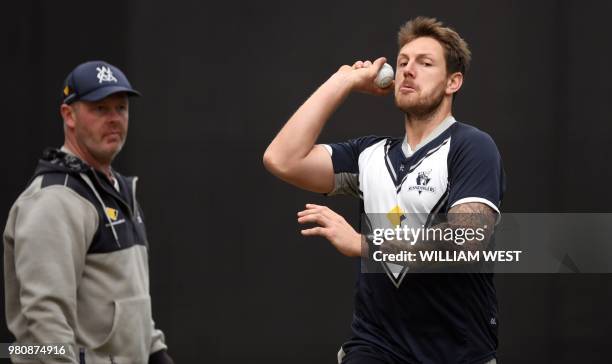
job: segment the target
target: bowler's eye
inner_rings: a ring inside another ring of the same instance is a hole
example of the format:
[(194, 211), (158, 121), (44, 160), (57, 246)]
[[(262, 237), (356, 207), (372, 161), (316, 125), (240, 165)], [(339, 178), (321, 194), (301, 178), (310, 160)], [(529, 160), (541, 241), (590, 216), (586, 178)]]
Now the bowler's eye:
[(398, 65), (400, 67), (405, 67), (407, 64), (407, 62), (403, 61), (401, 62), (399, 62)]
[(103, 105), (99, 105), (97, 106), (96, 107), (96, 111), (102, 113), (106, 111), (106, 107)]
[(123, 112), (127, 110), (127, 105), (119, 105), (118, 108), (119, 111)]

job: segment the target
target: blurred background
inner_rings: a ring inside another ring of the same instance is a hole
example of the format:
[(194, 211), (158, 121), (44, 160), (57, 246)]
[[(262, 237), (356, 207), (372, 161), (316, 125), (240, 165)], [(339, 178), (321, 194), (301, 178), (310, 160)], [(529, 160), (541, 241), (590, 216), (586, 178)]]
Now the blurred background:
[[(385, 56), (393, 61), (397, 54), (396, 32), (405, 21), (419, 15), (434, 16), (456, 29), (470, 45), (474, 62), (454, 107), (454, 116), (489, 133), (497, 143), (504, 162), (508, 187), (501, 211), (509, 212), (611, 212), (609, 150), (612, 129), (609, 106), (612, 87), (609, 19), (612, 3), (597, 1), (387, 1), (383, 2), (195, 1), (41, 1), (8, 2), (1, 13), (3, 154), (0, 220), (4, 225), (10, 206), (25, 187), (44, 148), (64, 143), (59, 104), (63, 80), (73, 67), (86, 60), (103, 59), (121, 68), (144, 97), (132, 100), (129, 140), (113, 166), (124, 174), (140, 176), (138, 196), (145, 213), (151, 247), (151, 293), (156, 324), (165, 331), (170, 353), (178, 363), (331, 363), (350, 330), (356, 262), (340, 255), (323, 239), (301, 237), (295, 214), (308, 202), (326, 204), (356, 224), (359, 201), (345, 197), (327, 198), (291, 187), (268, 174), (261, 165), (262, 154), (277, 131), (306, 98), (342, 64)], [(606, 361), (612, 329), (612, 276), (595, 274), (531, 275), (498, 275), (496, 279), (500, 310), (499, 362), (503, 363), (564, 363)], [(382, 98), (358, 94), (351, 95), (322, 132), (321, 142), (341, 141), (368, 134), (403, 135), (403, 115), (396, 109), (391, 96)], [(3, 316), (0, 320), (0, 342), (12, 341)]]

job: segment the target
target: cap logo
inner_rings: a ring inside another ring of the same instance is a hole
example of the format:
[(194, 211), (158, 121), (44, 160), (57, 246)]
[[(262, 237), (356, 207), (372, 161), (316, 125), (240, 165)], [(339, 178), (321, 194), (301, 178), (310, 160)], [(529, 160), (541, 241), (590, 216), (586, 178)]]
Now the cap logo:
[(106, 82), (113, 82), (117, 83), (117, 80), (112, 73), (111, 69), (107, 67), (103, 66), (101, 67), (97, 67), (96, 69), (98, 72), (97, 77), (99, 81), (99, 83)]

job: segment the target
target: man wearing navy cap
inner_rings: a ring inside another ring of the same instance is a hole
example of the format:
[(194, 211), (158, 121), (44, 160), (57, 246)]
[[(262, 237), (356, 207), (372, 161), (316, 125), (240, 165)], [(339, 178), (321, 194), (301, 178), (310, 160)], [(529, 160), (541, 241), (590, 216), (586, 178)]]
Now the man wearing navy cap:
[(111, 163), (124, 145), (127, 135), (129, 112), (129, 96), (139, 96), (120, 69), (103, 61), (93, 61), (80, 64), (68, 75), (63, 86), (60, 110), (64, 123), (65, 142), (61, 149), (49, 149), (45, 151), (26, 190), (20, 195), (11, 209), (4, 233), (6, 314), (8, 327), (14, 335), (19, 346), (67, 344), (71, 348), (61, 355), (62, 349), (35, 355), (14, 355), (11, 359), (17, 363), (27, 362), (112, 363), (174, 363), (167, 353), (163, 333), (155, 327), (151, 312), (148, 269), (148, 244), (142, 211), (136, 199), (136, 177), (125, 177), (112, 169)]

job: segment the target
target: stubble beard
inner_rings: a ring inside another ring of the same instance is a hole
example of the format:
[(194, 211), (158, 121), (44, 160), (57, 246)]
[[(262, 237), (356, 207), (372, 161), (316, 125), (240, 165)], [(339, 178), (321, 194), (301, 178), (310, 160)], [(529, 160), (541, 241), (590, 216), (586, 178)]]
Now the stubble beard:
[(125, 144), (126, 136), (124, 135), (119, 145), (115, 148), (105, 148), (98, 144), (93, 143), (88, 146), (89, 152), (98, 162), (110, 165), (112, 162), (122, 149)]
[(445, 96), (444, 87), (440, 87), (435, 89), (434, 93), (429, 96), (422, 97), (413, 102), (402, 105), (396, 95), (395, 100), (396, 105), (401, 111), (405, 113), (408, 120), (427, 120), (437, 113), (440, 108)]

